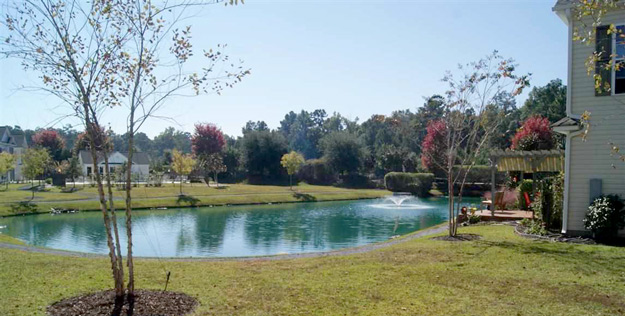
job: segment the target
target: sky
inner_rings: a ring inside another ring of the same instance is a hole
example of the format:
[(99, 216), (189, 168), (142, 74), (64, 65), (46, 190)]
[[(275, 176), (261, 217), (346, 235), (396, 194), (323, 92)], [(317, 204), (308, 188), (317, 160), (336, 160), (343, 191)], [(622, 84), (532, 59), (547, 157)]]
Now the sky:
[[(194, 123), (214, 123), (229, 135), (240, 135), (245, 122), (263, 120), (272, 128), (277, 128), (288, 111), (324, 109), (329, 113), (338, 112), (351, 119), (365, 120), (374, 114), (389, 114), (396, 110), (410, 109), (414, 111), (424, 103), (424, 97), (444, 93), (446, 86), (440, 80), (448, 69), (453, 71), (458, 65), (478, 60), (497, 49), (503, 57), (515, 59), (520, 65), (519, 73), (532, 73), (531, 86), (541, 86), (558, 77), (566, 83), (567, 33), (566, 26), (551, 10), (555, 0), (445, 1), (395, 0), (357, 1), (339, 0), (327, 1), (276, 1), (246, 0), (244, 5), (232, 6), (214, 5), (207, 7), (185, 23), (192, 25), (194, 47), (197, 53), (223, 43), (228, 45), (226, 53), (234, 60), (242, 59), (251, 72), (241, 83), (219, 95), (214, 94), (185, 98), (171, 99), (157, 115), (172, 118), (167, 120), (153, 118), (140, 130), (152, 138), (169, 126), (192, 133)], [(0, 60), (0, 125), (18, 125), (23, 128), (58, 127), (68, 124), (81, 128), (77, 119), (71, 117), (59, 120), (71, 110), (52, 96), (19, 89), (39, 82), (36, 74), (24, 72), (16, 60)], [(125, 133), (125, 113), (120, 109), (110, 109), (101, 118), (117, 133)], [(198, 60), (193, 60), (189, 66), (202, 67)], [(516, 102), (520, 106), (526, 97), (526, 92)]]

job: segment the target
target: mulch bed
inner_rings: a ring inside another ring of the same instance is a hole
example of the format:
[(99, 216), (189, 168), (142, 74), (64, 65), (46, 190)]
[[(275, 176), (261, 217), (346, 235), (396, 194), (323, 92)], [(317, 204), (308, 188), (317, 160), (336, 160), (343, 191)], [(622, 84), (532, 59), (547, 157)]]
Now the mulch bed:
[(478, 240), (482, 238), (482, 236), (475, 234), (456, 234), (458, 235), (452, 237), (447, 235), (443, 236), (439, 236), (431, 238), (433, 240), (451, 241), (454, 242), (467, 241), (471, 241)]
[[(147, 316), (178, 316), (185, 315), (193, 311), (198, 304), (196, 299), (183, 293), (169, 292), (154, 290), (135, 290), (134, 310), (129, 314), (129, 310), (128, 302), (125, 301), (120, 315)], [(108, 290), (65, 299), (55, 303), (47, 308), (48, 314), (52, 316), (71, 316), (75, 315), (86, 316), (112, 316), (115, 303), (115, 294), (113, 290)]]
[(514, 231), (518, 235), (526, 238), (538, 240), (542, 240), (554, 242), (559, 242), (579, 244), (589, 244), (591, 245), (596, 243), (593, 239), (581, 237), (570, 237), (557, 233), (549, 233), (545, 236), (532, 234), (527, 233), (527, 228), (520, 225), (515, 225)]

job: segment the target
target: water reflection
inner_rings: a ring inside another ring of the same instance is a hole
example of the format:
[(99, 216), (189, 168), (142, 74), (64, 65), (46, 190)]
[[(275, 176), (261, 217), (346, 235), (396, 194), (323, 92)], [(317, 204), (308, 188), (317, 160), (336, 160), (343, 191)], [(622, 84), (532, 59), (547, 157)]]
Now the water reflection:
[[(134, 234), (134, 253), (138, 256), (173, 257), (206, 256), (247, 256), (332, 250), (340, 248), (357, 246), (389, 239), (392, 235), (404, 234), (440, 223), (447, 218), (446, 199), (420, 200), (426, 208), (411, 209), (401, 208), (375, 208), (377, 202), (367, 201), (326, 202), (254, 206), (135, 211), (133, 216)], [(85, 212), (75, 214), (23, 216), (0, 219), (0, 232), (23, 240), (29, 244), (53, 248), (95, 253), (107, 253), (106, 239), (100, 212)], [(126, 246), (125, 221), (122, 213), (118, 213), (122, 248)]]

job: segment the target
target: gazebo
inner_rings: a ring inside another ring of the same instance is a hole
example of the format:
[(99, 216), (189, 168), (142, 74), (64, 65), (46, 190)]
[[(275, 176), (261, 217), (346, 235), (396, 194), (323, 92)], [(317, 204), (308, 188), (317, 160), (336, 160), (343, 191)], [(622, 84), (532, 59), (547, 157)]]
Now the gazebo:
[(536, 180), (536, 173), (541, 172), (560, 172), (564, 171), (564, 150), (558, 149), (552, 150), (521, 151), (505, 150), (494, 150), (490, 152), (491, 172), (491, 214), (493, 217), (496, 207), (495, 201), (496, 183), (495, 176), (496, 172), (506, 172), (515, 171), (525, 173), (532, 173), (534, 181), (533, 188), (535, 192)]

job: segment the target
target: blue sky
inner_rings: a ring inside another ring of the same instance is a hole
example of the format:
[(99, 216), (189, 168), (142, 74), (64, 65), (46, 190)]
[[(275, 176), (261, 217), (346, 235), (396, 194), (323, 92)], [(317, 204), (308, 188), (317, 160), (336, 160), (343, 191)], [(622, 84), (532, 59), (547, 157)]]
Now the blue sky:
[[(446, 70), (454, 70), (457, 64), (476, 60), (497, 49), (502, 56), (516, 59), (520, 66), (519, 71), (532, 73), (532, 86), (543, 85), (555, 78), (566, 80), (566, 26), (550, 9), (555, 1), (546, 0), (490, 1), (340, 1), (261, 1), (247, 0), (245, 4), (234, 7), (211, 6), (190, 21), (194, 34), (193, 43), (197, 51), (224, 43), (228, 44), (228, 54), (233, 58), (242, 59), (252, 72), (243, 82), (219, 96), (209, 95), (171, 100), (159, 114), (173, 118), (176, 122), (154, 119), (141, 130), (152, 137), (169, 125), (192, 133), (194, 122), (212, 122), (221, 127), (226, 134), (240, 135), (242, 126), (249, 120), (264, 120), (274, 129), (287, 112), (323, 108), (329, 113), (338, 112), (349, 118), (365, 120), (373, 114), (388, 114), (397, 109), (415, 109), (423, 104), (423, 97), (443, 92), (446, 86), (440, 81)], [(37, 82), (36, 75), (24, 73), (15, 60), (1, 60), (0, 65), (0, 125), (19, 125), (25, 128), (54, 125), (77, 124), (76, 120), (70, 118), (57, 122), (56, 118), (68, 113), (68, 108), (52, 97), (21, 91), (17, 87)], [(116, 132), (122, 133), (126, 130), (121, 110), (110, 110), (104, 118)]]

